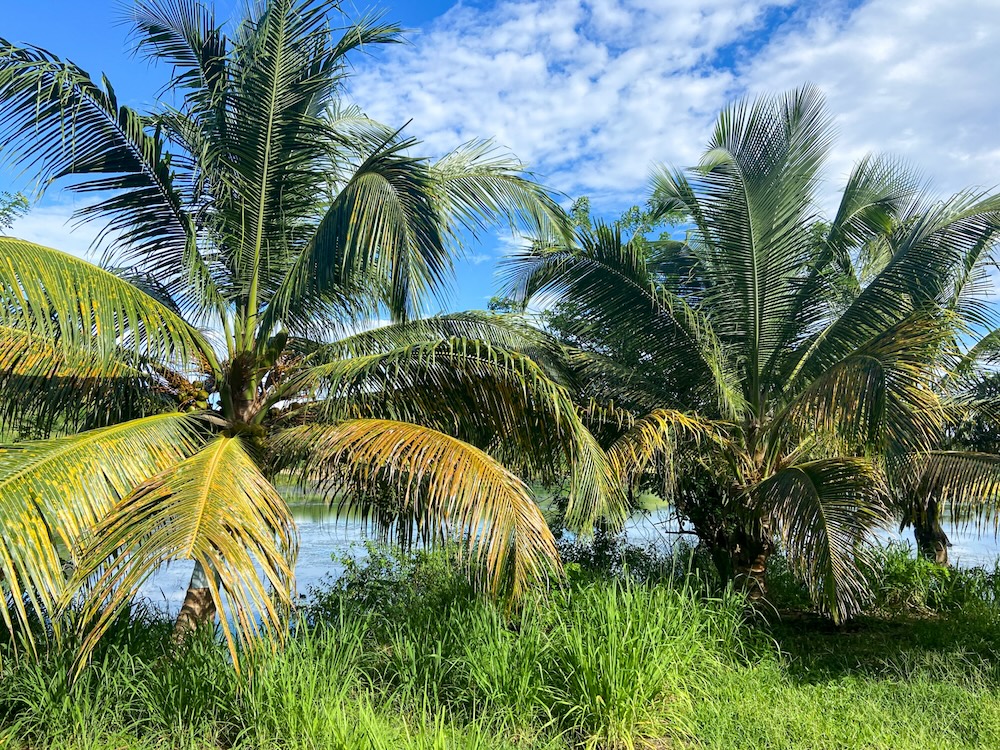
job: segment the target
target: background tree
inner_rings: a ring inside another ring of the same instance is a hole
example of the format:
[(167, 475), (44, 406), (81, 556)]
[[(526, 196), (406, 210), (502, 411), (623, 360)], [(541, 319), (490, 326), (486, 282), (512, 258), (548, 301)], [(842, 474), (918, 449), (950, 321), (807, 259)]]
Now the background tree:
[(0, 192), (0, 231), (8, 230), (12, 227), (15, 220), (26, 213), (29, 207), (27, 199), (21, 194), (13, 194), (6, 192)]
[[(678, 476), (680, 505), (725, 577), (741, 580), (755, 596), (764, 594), (767, 561), (779, 543), (815, 598), (839, 619), (856, 610), (866, 597), (864, 569), (875, 529), (890, 519), (889, 466), (916, 462), (940, 468), (950, 459), (932, 452), (944, 424), (944, 407), (933, 386), (942, 374), (941, 353), (953, 338), (956, 317), (949, 305), (956, 282), (993, 249), (1000, 215), (1000, 199), (966, 192), (945, 201), (931, 200), (902, 166), (888, 159), (866, 157), (852, 171), (832, 219), (819, 215), (817, 187), (833, 133), (820, 93), (809, 87), (778, 97), (739, 101), (722, 111), (700, 166), (684, 171), (660, 168), (653, 178), (654, 217), (679, 212), (687, 217), (687, 239), (653, 246), (625, 239), (619, 226), (581, 229), (572, 245), (536, 246), (508, 260), (508, 294), (518, 300), (558, 298), (573, 305), (573, 317), (564, 327), (575, 340), (594, 344), (578, 355), (578, 373), (595, 402), (591, 415), (605, 424), (612, 456), (626, 477), (657, 460), (670, 464), (685, 446), (698, 446), (691, 460), (701, 470)], [(979, 492), (981, 473), (967, 465), (939, 474), (953, 496)], [(864, 275), (855, 260), (877, 246), (888, 260), (880, 270)], [(633, 352), (625, 359), (603, 343), (615, 335), (628, 343)]]
[[(11, 596), (1, 612), (9, 627), (55, 611), (82, 588), (88, 595), (86, 614), (96, 619), (89, 646), (151, 571), (168, 559), (188, 558), (196, 564), (177, 627), (209, 620), (227, 595), (238, 630), (220, 621), (235, 656), (235, 636), (252, 637), (280, 622), (281, 604), (288, 604), (297, 541), (292, 516), (270, 479), (280, 469), (318, 483), (330, 497), (371, 505), (389, 488), (397, 502), (392, 517), (430, 538), (463, 533), (490, 589), (514, 594), (558, 564), (551, 536), (521, 477), (544, 475), (555, 460), (573, 469), (573, 519), (585, 526), (615, 494), (606, 458), (580, 422), (567, 395), (525, 354), (538, 340), (494, 317), (452, 316), (421, 322), (418, 313), (451, 276), (453, 255), (464, 233), (476, 234), (497, 220), (517, 222), (527, 231), (560, 231), (561, 212), (516, 160), (487, 143), (470, 143), (436, 161), (411, 154), (417, 142), (341, 103), (349, 53), (398, 40), (398, 29), (371, 16), (336, 28), (337, 0), (271, 0), (254, 5), (234, 24), (219, 24), (211, 7), (195, 0), (139, 0), (130, 15), (138, 55), (172, 67), (169, 100), (145, 115), (119, 103), (110, 84), (41, 49), (0, 41), (0, 135), (10, 156), (36, 173), (42, 185), (66, 179), (71, 189), (99, 197), (78, 218), (102, 223), (107, 271), (57, 251), (13, 239), (0, 240), (0, 362), (7, 424), (44, 413), (65, 435), (11, 447), (0, 453), (0, 514), (7, 530), (0, 548), (0, 569)], [(351, 336), (385, 315), (396, 324)], [(66, 582), (64, 558), (76, 571)]]

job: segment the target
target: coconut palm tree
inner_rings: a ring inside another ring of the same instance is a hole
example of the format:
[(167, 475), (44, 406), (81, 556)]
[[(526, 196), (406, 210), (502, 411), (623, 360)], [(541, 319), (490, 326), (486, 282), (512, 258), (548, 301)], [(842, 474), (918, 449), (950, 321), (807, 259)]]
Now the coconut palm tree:
[[(99, 85), (82, 69), (41, 49), (0, 41), (0, 137), (10, 157), (38, 175), (42, 187), (58, 180), (99, 200), (78, 213), (81, 220), (103, 222), (104, 268), (58, 251), (15, 239), (0, 238), (0, 368), (3, 426), (41, 439), (16, 444), (0, 452), (0, 570), (9, 596), (0, 613), (10, 628), (56, 612), (73, 596), (84, 596), (93, 640), (148, 575), (166, 560), (193, 559), (196, 565), (178, 623), (179, 631), (212, 618), (227, 596), (236, 628), (221, 620), (230, 647), (277, 624), (290, 596), (296, 536), (290, 511), (271, 480), (279, 470), (315, 482), (336, 501), (376, 509), (376, 518), (414, 527), (424, 538), (464, 534), (485, 586), (515, 594), (559, 565), (552, 539), (523, 479), (570, 468), (576, 519), (584, 526), (614, 492), (606, 458), (581, 424), (567, 395), (528, 354), (545, 352), (536, 335), (501, 318), (470, 314), (420, 320), (419, 313), (451, 277), (453, 252), (462, 239), (503, 219), (542, 231), (558, 230), (562, 214), (516, 160), (486, 143), (470, 143), (434, 162), (410, 153), (418, 144), (342, 103), (349, 53), (398, 40), (398, 29), (370, 17), (336, 28), (338, 0), (261, 0), (237, 24), (219, 24), (211, 8), (196, 0), (139, 0), (131, 14), (138, 54), (172, 67), (166, 103), (147, 115), (120, 104), (106, 79)], [(374, 331), (361, 330), (381, 315), (394, 323)]]
[[(688, 220), (684, 241), (629, 242), (614, 225), (581, 231), (571, 245), (539, 243), (508, 260), (508, 294), (519, 301), (562, 302), (574, 316), (581, 388), (622, 472), (633, 478), (645, 467), (661, 467), (660, 475), (677, 478), (675, 500), (726, 577), (741, 579), (756, 597), (764, 594), (767, 561), (779, 544), (820, 602), (837, 618), (848, 616), (865, 600), (864, 568), (874, 530), (890, 517), (890, 482), (904, 464), (942, 468), (949, 458), (930, 452), (942, 430), (945, 409), (935, 389), (957, 317), (949, 305), (956, 282), (993, 247), (1000, 218), (1000, 199), (966, 192), (945, 201), (931, 201), (904, 167), (886, 158), (865, 158), (852, 171), (831, 219), (819, 213), (821, 168), (833, 140), (830, 120), (819, 92), (808, 86), (780, 97), (741, 100), (722, 111), (700, 165), (687, 171), (660, 168), (653, 177), (652, 207), (661, 215), (680, 211)], [(953, 495), (976, 491), (975, 472), (966, 468), (941, 473)], [(858, 258), (877, 247), (887, 260), (870, 276), (859, 273)], [(698, 442), (694, 456), (683, 447)]]

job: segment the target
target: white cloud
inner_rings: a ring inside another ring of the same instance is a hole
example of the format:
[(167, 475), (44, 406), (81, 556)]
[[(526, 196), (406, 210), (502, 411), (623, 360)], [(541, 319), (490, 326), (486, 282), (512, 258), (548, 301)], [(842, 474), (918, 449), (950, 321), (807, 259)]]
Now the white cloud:
[(752, 90), (785, 89), (811, 80), (826, 93), (831, 111), (835, 114), (841, 137), (831, 160), (831, 177), (842, 178), (856, 159), (868, 151), (894, 153), (914, 165), (942, 192), (953, 192), (968, 187), (994, 188), (1000, 181), (1000, 151), (996, 135), (1000, 109), (1000, 54), (1000, 4), (992, 0), (966, 0), (944, 3), (933, 0), (871, 0), (846, 17), (830, 10), (817, 12), (805, 26), (780, 35), (745, 71), (745, 84)]
[[(642, 197), (652, 162), (686, 165), (697, 161), (717, 112), (728, 101), (744, 92), (781, 91), (812, 81), (826, 92), (841, 134), (831, 161), (830, 177), (837, 184), (855, 159), (867, 151), (893, 152), (916, 164), (943, 191), (1000, 182), (1000, 153), (994, 133), (1000, 108), (1000, 55), (996, 54), (1000, 29), (1000, 4), (992, 0), (922, 1), (870, 0), (852, 9), (841, 0), (803, 3), (775, 12), (787, 0), (503, 0), (484, 10), (458, 4), (406, 47), (382, 52), (353, 79), (351, 92), (372, 116), (393, 123), (412, 117), (411, 131), (425, 139), (430, 152), (443, 152), (470, 138), (491, 136), (523, 158), (547, 184), (570, 195), (590, 194), (595, 208), (623, 207)], [(767, 29), (776, 16), (784, 20), (777, 29)]]
[(665, 160), (688, 163), (697, 159), (707, 126), (736, 85), (730, 72), (708, 65), (722, 46), (739, 42), (762, 22), (764, 11), (785, 0), (677, 0), (671, 3), (636, 0), (549, 1), (502, 1), (486, 13), (459, 4), (407, 47), (378, 56), (382, 62), (362, 68), (351, 84), (354, 97), (373, 116), (391, 123), (412, 116), (412, 130), (424, 138), (430, 151), (443, 152), (473, 137), (493, 137), (530, 164), (549, 184), (574, 196), (585, 191), (595, 197), (641, 191), (653, 161)]
[(99, 260), (100, 253), (90, 250), (96, 235), (97, 227), (93, 224), (76, 227), (76, 223), (71, 217), (75, 206), (65, 203), (50, 203), (32, 207), (28, 213), (14, 221), (13, 225), (6, 233), (12, 236), (63, 251), (91, 261)]

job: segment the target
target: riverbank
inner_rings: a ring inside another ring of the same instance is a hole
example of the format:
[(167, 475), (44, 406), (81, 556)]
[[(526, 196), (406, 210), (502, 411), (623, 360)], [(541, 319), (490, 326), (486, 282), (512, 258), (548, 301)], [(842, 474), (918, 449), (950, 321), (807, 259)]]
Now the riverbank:
[(225, 648), (206, 636), (178, 654), (169, 649), (170, 622), (150, 617), (119, 623), (77, 681), (70, 684), (71, 648), (44, 649), (37, 660), (4, 647), (0, 688), (0, 746), (102, 750), (114, 748), (458, 748), (471, 750), (652, 747), (745, 748), (992, 748), (1000, 745), (1000, 578), (995, 571), (943, 573), (893, 550), (876, 571), (876, 597), (867, 615), (842, 627), (796, 608), (796, 585), (778, 568), (773, 579), (776, 609), (749, 617), (739, 596), (715, 591), (690, 560), (652, 558), (636, 550), (590, 550), (571, 561), (569, 588), (538, 599), (513, 616), (476, 597), (442, 554), (408, 557), (376, 552), (363, 563), (347, 563), (347, 575), (316, 593), (285, 650), (254, 655), (240, 676), (229, 665)]

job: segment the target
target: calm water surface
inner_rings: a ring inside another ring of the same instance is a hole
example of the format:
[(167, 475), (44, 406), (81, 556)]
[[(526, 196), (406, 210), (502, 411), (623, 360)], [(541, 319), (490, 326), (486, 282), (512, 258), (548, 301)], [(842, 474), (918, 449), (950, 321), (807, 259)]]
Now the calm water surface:
[[(342, 573), (344, 568), (337, 560), (347, 555), (364, 556), (364, 542), (368, 538), (359, 520), (338, 518), (322, 504), (299, 504), (292, 507), (300, 534), (300, 550), (296, 570), (296, 581), (300, 594), (308, 594), (309, 590)], [(194, 563), (182, 561), (169, 564), (156, 572), (141, 590), (140, 595), (157, 609), (172, 615), (179, 609)], [(667, 550), (678, 538), (677, 523), (666, 506), (644, 513), (639, 513), (628, 521), (625, 532), (630, 542), (641, 545), (652, 544)], [(972, 531), (949, 528), (947, 532), (953, 544), (949, 555), (954, 564), (964, 567), (986, 566), (991, 567), (1000, 555), (1000, 545), (992, 534), (978, 536)], [(880, 535), (886, 540), (901, 539), (912, 543), (912, 533), (908, 531), (902, 534), (885, 532)], [(683, 535), (689, 542), (696, 542), (694, 535)]]

